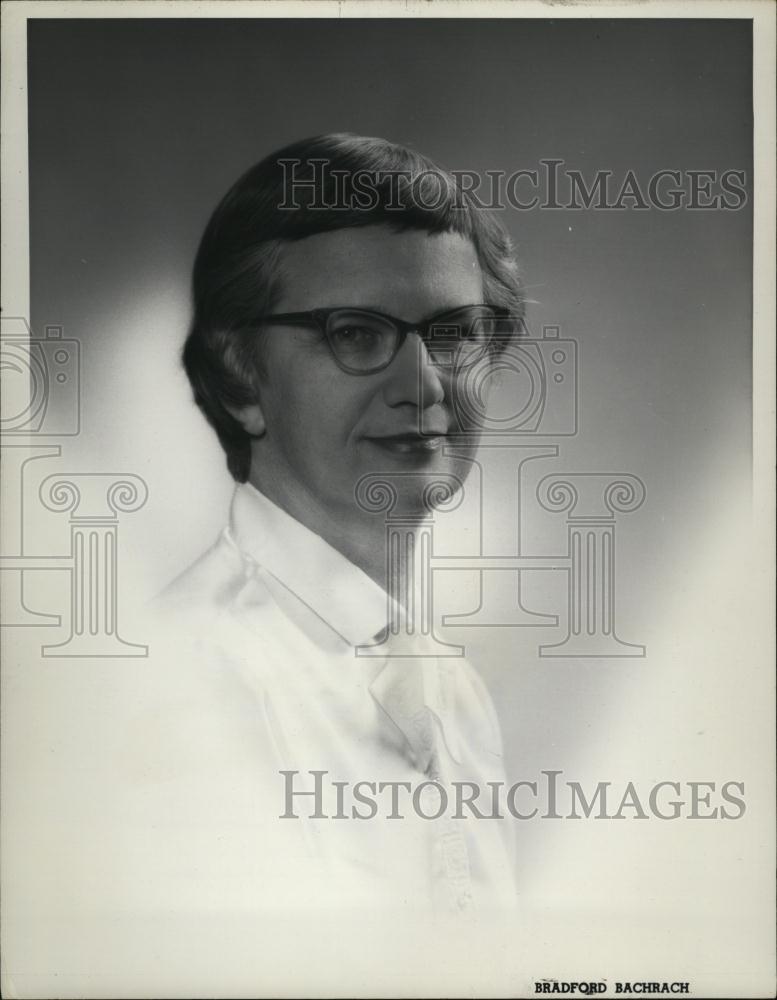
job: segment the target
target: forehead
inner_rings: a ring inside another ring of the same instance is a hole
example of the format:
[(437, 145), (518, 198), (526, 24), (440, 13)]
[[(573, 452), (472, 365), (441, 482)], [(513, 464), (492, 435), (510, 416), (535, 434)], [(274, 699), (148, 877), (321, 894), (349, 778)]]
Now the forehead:
[(430, 234), (414, 230), (396, 232), (385, 226), (370, 226), (318, 234), (284, 245), (280, 258), (281, 296), (276, 311), (294, 311), (345, 305), (378, 309), (411, 320), (419, 319), (443, 309), (482, 301), (482, 276), (475, 249), (471, 241), (455, 233)]

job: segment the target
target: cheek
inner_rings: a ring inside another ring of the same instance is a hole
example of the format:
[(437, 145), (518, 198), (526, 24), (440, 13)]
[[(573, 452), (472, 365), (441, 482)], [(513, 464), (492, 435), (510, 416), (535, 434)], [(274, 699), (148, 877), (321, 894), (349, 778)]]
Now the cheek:
[(458, 375), (451, 386), (450, 404), (458, 428), (463, 431), (469, 430), (476, 431), (481, 429), (486, 418), (488, 403), (493, 387), (494, 373), (492, 364), (487, 361), (466, 370)]
[(294, 442), (294, 450), (307, 455), (310, 460), (320, 464), (335, 461), (342, 456), (369, 405), (369, 400), (364, 394), (352, 391), (357, 387), (349, 383), (343, 384), (327, 375), (324, 379), (284, 380), (286, 384), (275, 395), (274, 402), (276, 413), (283, 425), (285, 438)]

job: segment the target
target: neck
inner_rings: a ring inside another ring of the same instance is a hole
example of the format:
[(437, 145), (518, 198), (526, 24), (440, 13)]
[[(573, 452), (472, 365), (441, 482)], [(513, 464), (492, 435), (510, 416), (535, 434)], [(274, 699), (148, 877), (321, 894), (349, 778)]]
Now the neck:
[[(277, 480), (261, 474), (260, 470), (252, 466), (248, 482), (291, 516), (318, 535), (360, 569), (383, 589), (387, 590), (404, 605), (407, 597), (403, 584), (407, 571), (401, 554), (399, 566), (391, 567), (396, 579), (389, 583), (387, 574), (388, 558), (386, 543), (387, 536), (385, 513), (367, 513), (354, 503), (352, 507), (334, 512), (324, 507), (316, 498), (301, 490), (290, 493), (279, 488)], [(420, 513), (417, 518), (403, 518), (402, 533), (414, 535), (422, 519)]]

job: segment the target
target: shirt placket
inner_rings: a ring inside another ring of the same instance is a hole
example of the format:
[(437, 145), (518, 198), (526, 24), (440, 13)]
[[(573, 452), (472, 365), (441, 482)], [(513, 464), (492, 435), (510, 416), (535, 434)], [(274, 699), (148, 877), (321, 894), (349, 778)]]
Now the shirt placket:
[[(433, 893), (436, 902), (443, 908), (456, 913), (465, 913), (472, 910), (474, 903), (469, 852), (460, 823), (449, 815), (451, 801), (450, 780), (441, 750), (441, 736), (436, 718), (426, 701), (430, 696), (435, 704), (442, 694), (436, 681), (439, 676), (440, 665), (436, 658), (418, 659), (416, 668), (427, 676), (422, 688), (425, 702), (403, 720), (398, 720), (409, 742), (415, 765), (425, 778), (441, 786), (447, 795), (448, 808), (440, 818), (435, 820), (430, 844)], [(408, 710), (410, 699), (410, 684), (405, 682), (396, 703), (398, 708)], [(428, 787), (421, 795), (423, 812), (431, 812), (433, 791)], [(434, 678), (434, 685), (428, 682)]]

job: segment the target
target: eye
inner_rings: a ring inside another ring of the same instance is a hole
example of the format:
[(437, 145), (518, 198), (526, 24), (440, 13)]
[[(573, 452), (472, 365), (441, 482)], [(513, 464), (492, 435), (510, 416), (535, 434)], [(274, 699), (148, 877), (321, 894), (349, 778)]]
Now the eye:
[(335, 324), (330, 330), (330, 339), (332, 348), (341, 356), (354, 357), (358, 355), (373, 355), (382, 348), (383, 338), (382, 330), (368, 321), (359, 319)]
[(331, 335), (333, 339), (345, 345), (356, 345), (373, 342), (378, 335), (376, 330), (364, 325), (360, 325), (352, 324), (339, 327), (331, 331)]

